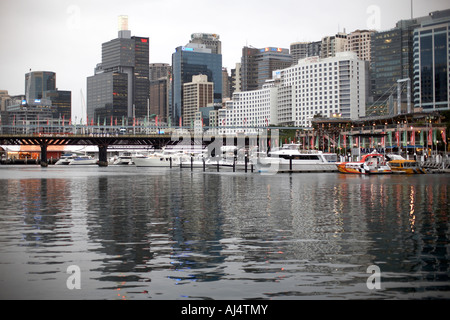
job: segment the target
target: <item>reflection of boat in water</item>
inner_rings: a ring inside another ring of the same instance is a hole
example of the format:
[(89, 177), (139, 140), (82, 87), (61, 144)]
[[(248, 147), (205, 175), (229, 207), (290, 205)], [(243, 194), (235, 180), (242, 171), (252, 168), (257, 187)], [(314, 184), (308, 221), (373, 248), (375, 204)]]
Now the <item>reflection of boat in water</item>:
[(360, 161), (356, 162), (345, 162), (336, 164), (339, 172), (349, 174), (388, 174), (393, 173), (385, 158), (382, 154), (374, 153), (364, 155)]
[(419, 162), (418, 162), (414, 160), (407, 160), (402, 157), (398, 155), (394, 155), (390, 154), (386, 156), (390, 167), (393, 173), (419, 174), (427, 174), (426, 169), (420, 166)]
[(70, 165), (94, 165), (98, 164), (98, 160), (90, 156), (86, 156), (78, 156), (72, 160), (69, 164)]
[(300, 145), (291, 143), (292, 144), (286, 144), (280, 149), (269, 152), (267, 156), (252, 157), (252, 161), (258, 171), (263, 172), (273, 171), (284, 172), (290, 171), (295, 172), (336, 172), (337, 170), (336, 166), (337, 156), (336, 154), (328, 153), (324, 153), (320, 151), (312, 150), (300, 150)]
[(132, 160), (137, 167), (168, 167), (179, 166), (182, 154), (180, 151), (172, 150), (168, 150), (166, 149), (161, 152), (156, 152), (147, 156), (143, 157), (132, 157)]
[(56, 165), (69, 165), (74, 159), (78, 157), (76, 154), (63, 154), (60, 159), (54, 164)]

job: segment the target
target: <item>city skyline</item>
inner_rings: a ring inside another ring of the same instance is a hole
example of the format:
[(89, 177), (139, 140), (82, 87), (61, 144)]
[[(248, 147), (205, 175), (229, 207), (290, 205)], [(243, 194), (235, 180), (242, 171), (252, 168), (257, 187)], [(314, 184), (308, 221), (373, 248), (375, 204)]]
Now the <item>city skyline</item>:
[[(161, 1), (129, 1), (125, 4), (118, 1), (99, 2), (81, 1), (46, 1), (32, 2), (19, 0), (0, 3), (0, 26), (3, 31), (0, 36), (3, 49), (0, 54), (3, 69), (0, 73), (0, 89), (8, 91), (10, 95), (24, 94), (24, 74), (30, 71), (55, 71), (59, 90), (72, 90), (72, 116), (83, 118), (82, 102), (86, 103), (86, 78), (93, 74), (95, 66), (101, 59), (100, 45), (116, 37), (118, 29), (117, 17), (121, 15), (129, 15), (129, 29), (134, 34), (150, 38), (150, 63), (171, 63), (171, 57), (176, 47), (185, 45), (189, 41), (191, 34), (201, 32), (219, 34), (222, 42), (223, 67), (230, 71), (240, 60), (243, 47), (247, 45), (257, 47), (275, 46), (289, 48), (290, 44), (299, 41), (316, 41), (340, 31), (351, 32), (357, 29), (373, 29), (380, 31), (394, 28), (397, 21), (411, 18), (410, 0), (392, 2), (383, 0), (368, 1), (325, 1), (319, 6), (302, 1), (282, 0), (275, 6), (269, 1), (222, 2), (195, 0), (188, 3), (179, 0)], [(430, 1), (414, 0), (414, 17), (427, 15), (432, 11), (448, 9), (447, 1), (436, 0)]]

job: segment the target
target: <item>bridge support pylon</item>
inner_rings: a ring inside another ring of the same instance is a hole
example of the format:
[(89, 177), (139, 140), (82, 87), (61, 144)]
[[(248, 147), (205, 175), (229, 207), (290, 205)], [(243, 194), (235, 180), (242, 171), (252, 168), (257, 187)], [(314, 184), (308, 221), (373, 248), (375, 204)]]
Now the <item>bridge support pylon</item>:
[(47, 153), (47, 149), (48, 145), (46, 144), (42, 144), (40, 145), (41, 151), (41, 158), (40, 163), (41, 167), (46, 167), (48, 166)]
[(102, 145), (98, 145), (99, 153), (99, 160), (98, 165), (101, 167), (107, 167), (108, 165), (107, 153), (108, 145), (106, 144), (100, 144)]

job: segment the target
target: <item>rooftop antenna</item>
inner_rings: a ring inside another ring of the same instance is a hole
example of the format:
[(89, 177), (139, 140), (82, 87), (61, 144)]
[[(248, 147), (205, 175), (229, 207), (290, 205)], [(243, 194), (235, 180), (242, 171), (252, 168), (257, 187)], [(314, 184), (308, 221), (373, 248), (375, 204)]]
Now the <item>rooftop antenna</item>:
[(413, 0), (411, 0), (411, 19), (413, 19)]

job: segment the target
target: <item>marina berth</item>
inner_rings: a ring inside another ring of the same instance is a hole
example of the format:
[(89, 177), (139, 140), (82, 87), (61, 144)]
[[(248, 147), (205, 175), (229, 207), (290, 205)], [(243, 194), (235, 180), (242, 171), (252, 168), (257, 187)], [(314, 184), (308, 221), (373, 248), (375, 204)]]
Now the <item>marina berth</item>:
[(367, 155), (362, 156), (361, 160), (356, 162), (347, 162), (337, 163), (336, 165), (339, 171), (340, 172), (346, 174), (391, 174), (392, 172), (391, 168), (387, 162), (385, 156), (381, 154), (377, 153), (365, 154)]

